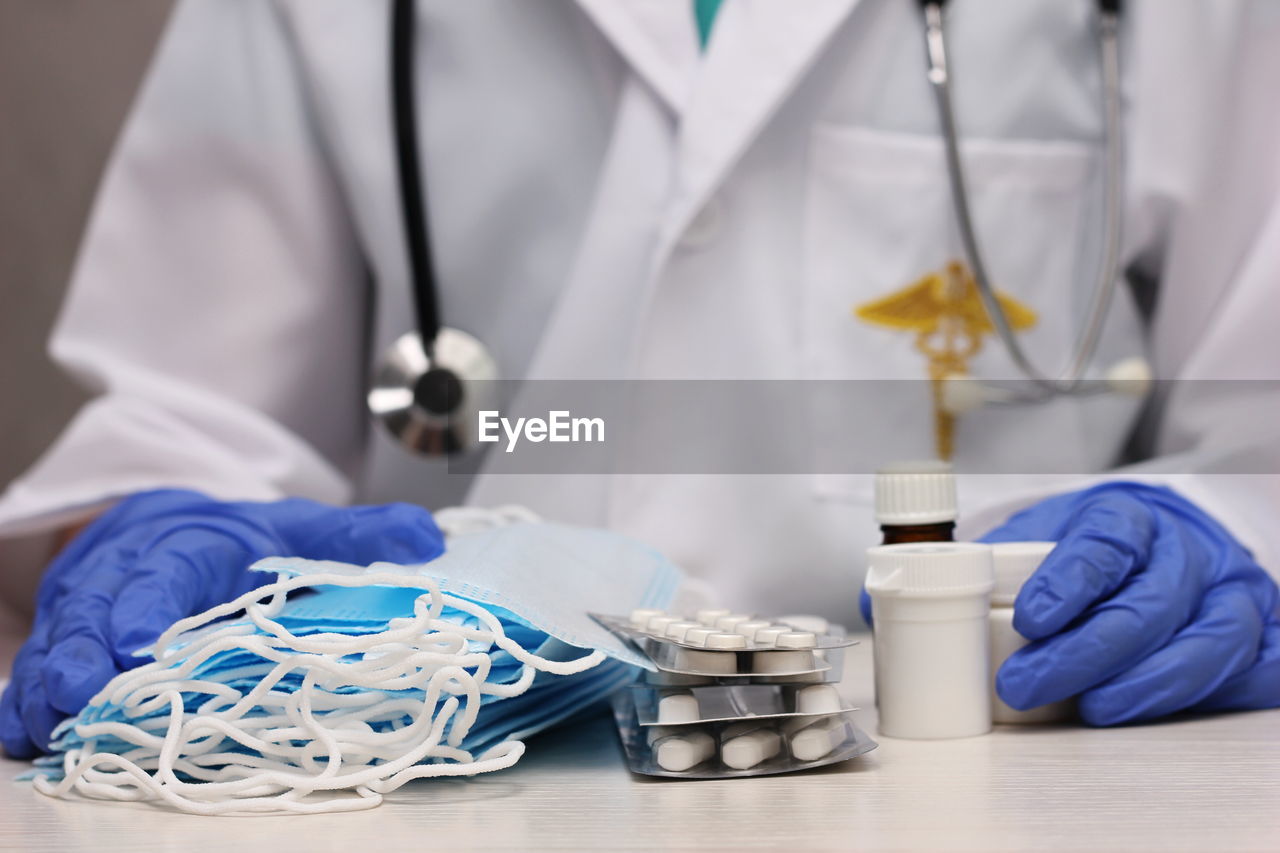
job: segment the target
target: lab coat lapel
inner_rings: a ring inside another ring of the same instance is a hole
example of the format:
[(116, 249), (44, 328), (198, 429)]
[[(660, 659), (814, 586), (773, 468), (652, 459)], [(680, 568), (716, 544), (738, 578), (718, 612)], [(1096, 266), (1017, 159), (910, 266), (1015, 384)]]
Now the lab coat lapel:
[(691, 0), (577, 0), (579, 5), (631, 66), (677, 115), (683, 110), (700, 58)]
[(811, 65), (860, 0), (805, 0), (791, 3), (784, 0), (728, 0), (721, 9), (710, 45), (685, 108), (680, 131), (678, 176), (680, 207), (668, 225), (674, 230), (667, 235), (674, 238), (701, 206)]

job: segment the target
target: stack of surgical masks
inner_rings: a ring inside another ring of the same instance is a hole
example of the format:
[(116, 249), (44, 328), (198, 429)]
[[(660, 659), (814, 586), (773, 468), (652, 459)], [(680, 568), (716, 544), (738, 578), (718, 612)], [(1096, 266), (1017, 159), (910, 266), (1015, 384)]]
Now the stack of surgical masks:
[(525, 749), (520, 739), (565, 719), (634, 679), (640, 656), (585, 615), (613, 603), (663, 607), (675, 594), (680, 572), (649, 548), (609, 533), (520, 520), (510, 513), (487, 517), (470, 512), (440, 518), (451, 534), (445, 556), (419, 567), (381, 564), (365, 567), (273, 557), (253, 568), (278, 574), (276, 582), (174, 625), (153, 647), (154, 660), (111, 681), (80, 714), (55, 732), (55, 754), (41, 762), (52, 774), (35, 779), (41, 793), (121, 800), (155, 800), (191, 813), (347, 811), (377, 806), (384, 794), (415, 778), (479, 774), (514, 765)]

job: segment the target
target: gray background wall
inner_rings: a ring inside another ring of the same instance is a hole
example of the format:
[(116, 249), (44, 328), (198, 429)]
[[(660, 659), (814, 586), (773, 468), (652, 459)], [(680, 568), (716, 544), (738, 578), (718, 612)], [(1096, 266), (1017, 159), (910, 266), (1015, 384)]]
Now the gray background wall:
[(163, 25), (171, 0), (0, 0), (0, 487), (17, 475), (49, 444), (82, 400), (82, 393), (48, 361), (44, 342), (56, 313), (101, 170)]

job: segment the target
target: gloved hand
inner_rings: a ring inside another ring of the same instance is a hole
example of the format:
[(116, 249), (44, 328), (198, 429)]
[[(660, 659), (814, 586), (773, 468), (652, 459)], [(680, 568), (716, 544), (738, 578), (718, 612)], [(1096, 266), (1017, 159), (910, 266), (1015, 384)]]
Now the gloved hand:
[(28, 758), (48, 747), (51, 730), (65, 717), (77, 713), (115, 674), (146, 662), (131, 653), (150, 644), (175, 621), (225, 602), (275, 578), (246, 568), (262, 557), (280, 555), (366, 564), (382, 560), (409, 564), (428, 561), (443, 553), (443, 537), (427, 510), (406, 504), (337, 508), (298, 498), (265, 503), (219, 501), (191, 491), (163, 490), (130, 496), (87, 527), (50, 565), (40, 586), (33, 632), (15, 659), (11, 682), (0, 699), (0, 741), (11, 758)]
[(1092, 725), (1109, 725), (1153, 718), (1183, 710), (1257, 709), (1280, 705), (1280, 599), (1275, 582), (1219, 523), (1173, 490), (1120, 481), (1048, 499), (1018, 514), (982, 538), (986, 542), (1044, 540), (1060, 543), (1023, 587), (1015, 603), (1013, 626), (1032, 643), (1010, 656), (998, 673), (997, 689), (1003, 701), (1020, 710), (1078, 695), (1081, 717)]

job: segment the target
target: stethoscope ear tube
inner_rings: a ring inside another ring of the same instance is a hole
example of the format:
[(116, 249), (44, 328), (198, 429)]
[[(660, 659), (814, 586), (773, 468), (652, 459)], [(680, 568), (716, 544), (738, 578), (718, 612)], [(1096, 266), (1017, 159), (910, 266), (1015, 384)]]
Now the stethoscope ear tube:
[(394, 135), (404, 236), (413, 288), (415, 314), (419, 333), (425, 341), (433, 341), (439, 330), (438, 302), (421, 171), (415, 84), (416, 26), (414, 0), (394, 0), (392, 15), (391, 54), (391, 71)]
[(982, 304), (1012, 362), (1035, 387), (1034, 393), (1020, 397), (1019, 402), (1036, 402), (1058, 395), (1086, 392), (1082, 385), (1085, 372), (1094, 358), (1121, 273), (1121, 227), (1123, 180), (1122, 168), (1123, 148), (1117, 14), (1119, 3), (1100, 2), (1099, 39), (1102, 74), (1104, 125), (1104, 244), (1085, 326), (1062, 373), (1055, 377), (1038, 369), (1024, 350), (997, 297), (975, 229), (952, 100), (942, 0), (924, 0), (923, 6), (929, 82), (934, 91), (943, 140), (952, 199), (962, 243)]
[(394, 137), (402, 220), (417, 329), (400, 336), (385, 354), (366, 399), (371, 413), (405, 448), (427, 457), (463, 453), (477, 444), (478, 411), (495, 407), (497, 364), (480, 341), (466, 332), (442, 326), (420, 159), (415, 79), (416, 39), (416, 6), (414, 0), (394, 0), (391, 17), (390, 63)]

